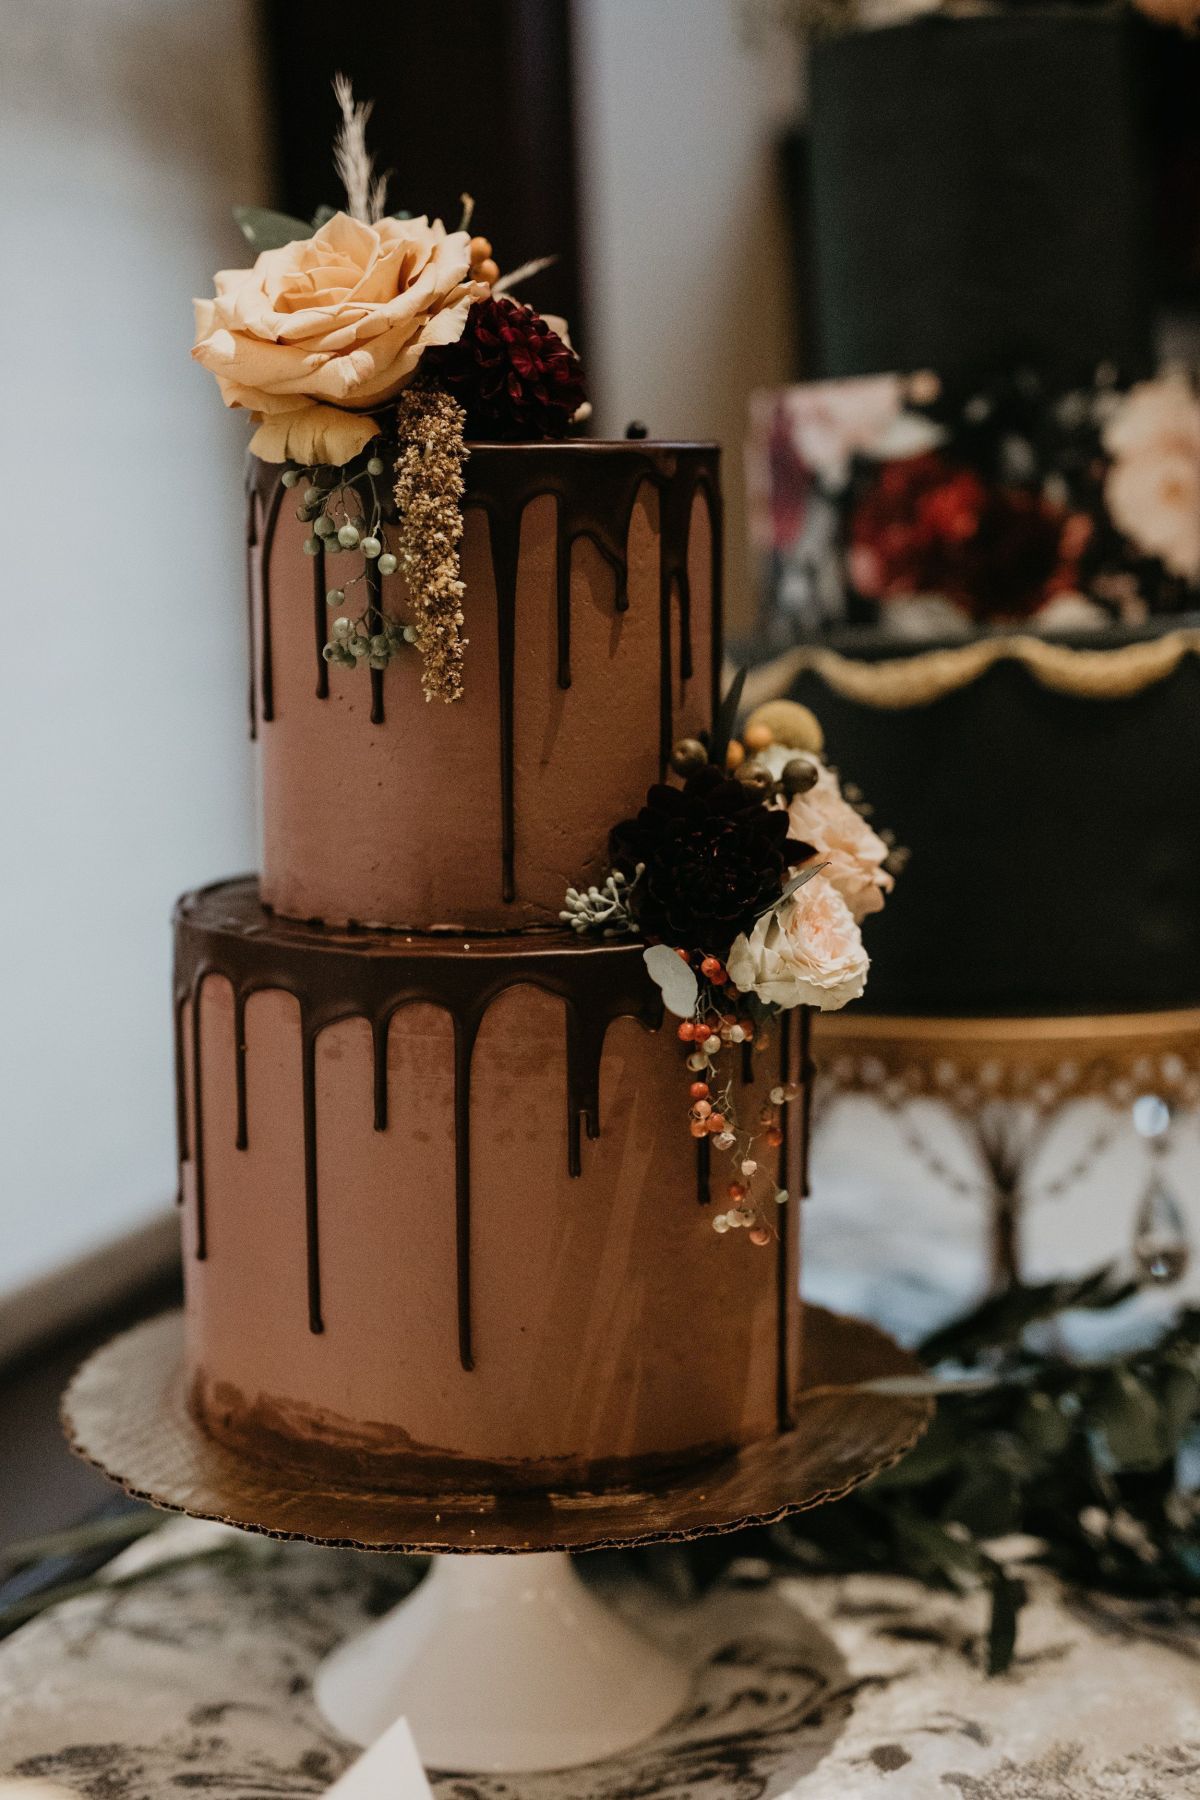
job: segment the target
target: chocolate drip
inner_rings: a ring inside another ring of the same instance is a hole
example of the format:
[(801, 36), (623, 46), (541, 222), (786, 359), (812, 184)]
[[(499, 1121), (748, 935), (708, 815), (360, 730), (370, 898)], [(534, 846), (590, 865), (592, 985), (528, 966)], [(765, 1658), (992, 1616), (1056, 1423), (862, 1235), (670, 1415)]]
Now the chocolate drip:
[[(777, 1282), (777, 1420), (780, 1432), (789, 1430), (793, 1421), (789, 1356), (791, 1295), (790, 1216), (797, 1197), (793, 1197), (778, 1209)], [(784, 1087), (790, 1081), (792, 1026), (791, 1014), (785, 1014), (781, 1022), (780, 1037), (779, 1082)], [(782, 1116), (783, 1140), (779, 1154), (776, 1184), (781, 1188), (787, 1188), (789, 1162), (790, 1108), (785, 1107)], [(808, 1009), (800, 1008), (802, 1021), (808, 1017)]]
[(318, 1188), (316, 1085), (315, 1056), (318, 1031), (309, 1020), (302, 1019), (302, 1090), (307, 1292), (310, 1332), (320, 1334), (324, 1329), (321, 1306)]
[(499, 690), (502, 896), (506, 905), (515, 901), (515, 777), (514, 772), (515, 696), (515, 624), (521, 517), (520, 511), (487, 508), (496, 593)]
[(261, 579), (260, 529), (262, 509), (258, 483), (255, 478), (256, 463), (249, 460), (245, 488), (246, 512), (246, 546), (245, 569), (248, 642), (248, 671), (247, 694), (250, 740), (256, 740), (258, 732), (256, 693), (256, 612), (257, 608), (256, 579)]
[(320, 547), (312, 559), (313, 565), (313, 597), (314, 627), (317, 670), (316, 697), (324, 701), (329, 695), (329, 666), (323, 654), (327, 638), (326, 566), (324, 541), (318, 539)]
[(744, 1086), (752, 1083), (754, 1079), (753, 1054), (753, 1045), (749, 1040), (741, 1045), (741, 1080)]
[(238, 1150), (248, 1149), (248, 1125), (247, 1102), (245, 1009), (248, 996), (246, 991), (240, 989), (235, 992), (234, 1003), (234, 1041), (236, 1096), (236, 1130), (235, 1145)]
[(372, 1018), (373, 1050), (373, 1126), (377, 1132), (386, 1132), (388, 1119), (387, 1051), (390, 1016)]
[(285, 490), (281, 480), (277, 479), (266, 502), (258, 554), (258, 584), (260, 634), (261, 640), (260, 667), (261, 696), (260, 701), (260, 718), (263, 723), (271, 722), (274, 716), (272, 618), (269, 573), (271, 551)]
[(800, 1199), (807, 1199), (810, 1193), (810, 1164), (812, 1101), (815, 1066), (811, 1053), (812, 1009), (806, 1006), (800, 1008), (799, 1035), (800, 1040), (797, 1079), (802, 1084), (800, 1138)]
[(193, 1125), (193, 1158), (195, 1194), (196, 1259), (205, 1260), (207, 1253), (207, 1241), (201, 1047), (201, 1023), (198, 984), (191, 998), (192, 1115)]
[(696, 1140), (697, 1190), (698, 1205), (705, 1206), (711, 1204), (711, 1140), (706, 1136)]
[[(189, 1158), (183, 1036), (183, 1002), (176, 995), (173, 999), (173, 1041), (176, 1111), (177, 1162), (180, 1169)], [(176, 1203), (182, 1205), (184, 1199), (181, 1181), (176, 1194)]]
[[(382, 578), (375, 560), (365, 560), (365, 574), (368, 596), (367, 623), (370, 632), (375, 633), (381, 629), (383, 622), (381, 603)], [(372, 724), (383, 724), (385, 716), (384, 703), (383, 670), (371, 668), (369, 672), (371, 693), (370, 720)]]
[(470, 1081), (472, 1058), (479, 1020), (474, 1010), (464, 1019), (454, 1014), (454, 1071), (455, 1077), (454, 1120), (456, 1149), (455, 1164), (455, 1222), (458, 1343), (460, 1364), (466, 1372), (474, 1368), (471, 1325), (470, 1252), (471, 1244), (470, 1221)]
[[(628, 540), (639, 492), (650, 486), (659, 496), (659, 687), (658, 728), (660, 772), (666, 771), (672, 740), (676, 671), (672, 665), (672, 624), (676, 605), (679, 619), (678, 680), (691, 680), (695, 666), (688, 556), (695, 496), (704, 495), (710, 520), (713, 633), (710, 703), (714, 717), (719, 700), (722, 532), (717, 447), (703, 444), (655, 444), (637, 440), (614, 443), (474, 445), (466, 465), (464, 508), (480, 508), (488, 518), (498, 613), (502, 891), (506, 904), (516, 900), (514, 738), (515, 729), (516, 613), (521, 526), (526, 507), (539, 498), (552, 497), (556, 506), (556, 680), (562, 690), (571, 687), (571, 569), (574, 546), (583, 540), (592, 544), (612, 573), (614, 611), (628, 611)], [(259, 569), (261, 719), (273, 718), (269, 573), (271, 544), (283, 494), (279, 467), (251, 460), (249, 544), (251, 564)], [(377, 567), (367, 563), (368, 617), (375, 629), (380, 618), (381, 592)], [(324, 641), (324, 571), (314, 570), (314, 607), (319, 654)], [(384, 721), (384, 671), (370, 670), (372, 724)], [(328, 667), (321, 659), (317, 695), (329, 693)]]
[[(630, 1015), (652, 1030), (661, 1025), (661, 1004), (636, 944), (585, 945), (565, 934), (483, 939), (468, 944), (366, 931), (352, 933), (290, 923), (268, 915), (259, 903), (256, 882), (242, 879), (185, 896), (176, 911), (176, 1009), (190, 1004), (192, 1036), (192, 1110), (197, 1204), (197, 1256), (205, 1255), (200, 1033), (200, 991), (208, 976), (223, 976), (233, 987), (238, 1054), (244, 1053), (245, 1000), (261, 988), (291, 993), (300, 1008), (304, 1126), (305, 1218), (309, 1322), (314, 1333), (322, 1329), (315, 1050), (321, 1030), (346, 1018), (365, 1017), (372, 1031), (374, 1124), (379, 1131), (387, 1128), (387, 1042), (390, 1019), (403, 1006), (429, 1003), (449, 1013), (455, 1030), (455, 1208), (459, 1358), (464, 1369), (472, 1368), (470, 1103), (471, 1053), (483, 1018), (500, 993), (527, 984), (560, 998), (565, 1004), (569, 1172), (581, 1173), (581, 1121), (591, 1139), (599, 1134), (599, 1073), (607, 1027), (617, 1018)], [(239, 1086), (238, 1129), (244, 1124), (244, 1085)], [(176, 1065), (183, 1093), (183, 1057)]]
[[(464, 509), (477, 506), (488, 518), (498, 614), (503, 897), (510, 904), (515, 897), (514, 692), (516, 657), (516, 609), (521, 523), (526, 507), (539, 498), (553, 497), (556, 510), (556, 583), (557, 683), (562, 690), (571, 687), (571, 564), (575, 544), (585, 540), (595, 547), (614, 575), (614, 611), (628, 610), (628, 540), (638, 495), (646, 485), (659, 493), (660, 606), (660, 672), (659, 739), (660, 769), (665, 771), (671, 749), (674, 693), (671, 647), (673, 599), (678, 595), (680, 615), (679, 679), (690, 679), (694, 667), (688, 558), (693, 506), (697, 493), (703, 493), (709, 509), (712, 539), (712, 599), (715, 622), (720, 616), (721, 524), (715, 448), (701, 445), (657, 446), (628, 442), (617, 445), (573, 445), (475, 446), (467, 464)], [(713, 654), (711, 704), (714, 716), (719, 696), (720, 662)], [(581, 479), (579, 457), (587, 458)]]

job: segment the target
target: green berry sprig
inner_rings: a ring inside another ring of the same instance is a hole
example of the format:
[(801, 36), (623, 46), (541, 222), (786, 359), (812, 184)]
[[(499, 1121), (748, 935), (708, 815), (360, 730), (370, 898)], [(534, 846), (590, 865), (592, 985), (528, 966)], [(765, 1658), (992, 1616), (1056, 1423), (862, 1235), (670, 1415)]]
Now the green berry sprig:
[[(282, 476), (284, 486), (293, 491), (304, 485), (296, 511), (298, 519), (312, 528), (303, 545), (306, 555), (356, 555), (362, 560), (359, 569), (327, 590), (327, 606), (337, 614), (322, 654), (329, 663), (346, 668), (363, 666), (380, 671), (415, 639), (415, 632), (386, 611), (379, 600), (379, 580), (396, 574), (399, 558), (386, 546), (383, 504), (378, 479), (385, 474), (384, 458), (374, 454), (361, 463), (343, 468), (289, 467)], [(363, 601), (357, 613), (353, 610), (355, 597)]]

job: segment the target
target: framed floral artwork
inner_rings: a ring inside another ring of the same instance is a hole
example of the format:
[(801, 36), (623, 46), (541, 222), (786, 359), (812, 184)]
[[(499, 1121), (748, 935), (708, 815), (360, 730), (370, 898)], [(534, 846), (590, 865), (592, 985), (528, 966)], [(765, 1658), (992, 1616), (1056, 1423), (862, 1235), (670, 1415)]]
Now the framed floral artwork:
[(969, 386), (949, 384), (933, 371), (812, 383), (754, 393), (751, 400), (747, 452), (752, 537), (765, 566), (770, 634), (778, 644), (846, 626), (878, 626), (893, 634), (929, 638), (1020, 623), (1049, 631), (1085, 631), (1115, 623), (1136, 629), (1158, 614), (1180, 614), (1200, 608), (1200, 395), (1194, 374), (1177, 367), (1130, 386), (1103, 367), (1089, 386), (1051, 391), (1031, 371), (1017, 370)]

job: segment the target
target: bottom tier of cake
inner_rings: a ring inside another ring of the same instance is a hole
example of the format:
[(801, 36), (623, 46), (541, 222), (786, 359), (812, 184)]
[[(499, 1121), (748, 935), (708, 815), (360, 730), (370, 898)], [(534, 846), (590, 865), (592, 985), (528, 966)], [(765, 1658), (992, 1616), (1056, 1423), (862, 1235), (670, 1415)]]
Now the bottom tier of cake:
[[(253, 881), (237, 881), (185, 897), (176, 914), (176, 1026), (190, 1402), (209, 1432), (257, 1457), (314, 1469), (325, 1479), (427, 1491), (612, 1485), (724, 1452), (789, 1426), (798, 1379), (797, 1221), (793, 1203), (778, 1208), (778, 1236), (764, 1248), (710, 1226), (722, 1159), (687, 1133), (684, 1059), (667, 1032), (637, 944), (585, 943), (551, 934), (471, 940), (339, 932), (280, 921), (263, 910)], [(788, 1033), (746, 1055), (740, 1107), (755, 1112), (797, 1059)], [(787, 1108), (780, 1182), (798, 1194), (801, 1145)]]

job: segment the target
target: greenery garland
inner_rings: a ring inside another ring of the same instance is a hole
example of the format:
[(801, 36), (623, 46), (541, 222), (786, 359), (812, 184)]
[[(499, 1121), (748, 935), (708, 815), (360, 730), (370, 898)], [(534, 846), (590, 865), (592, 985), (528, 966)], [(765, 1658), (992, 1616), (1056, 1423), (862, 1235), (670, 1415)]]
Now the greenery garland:
[(918, 1348), (938, 1397), (938, 1412), (929, 1433), (903, 1461), (845, 1499), (769, 1527), (638, 1558), (647, 1570), (684, 1591), (698, 1591), (719, 1577), (734, 1559), (753, 1557), (796, 1572), (892, 1572), (959, 1592), (985, 1590), (991, 1599), (985, 1663), (991, 1675), (1011, 1664), (1025, 1587), (997, 1541), (1017, 1534), (1034, 1541), (1025, 1556), (1080, 1586), (1192, 1605), (1200, 1598), (1200, 1499), (1186, 1469), (1187, 1452), (1200, 1447), (1200, 1308), (1182, 1309), (1155, 1343), (1097, 1360), (1074, 1359), (1063, 1346), (1062, 1324), (1072, 1312), (1114, 1309), (1141, 1291), (1106, 1268), (1078, 1280), (1010, 1287), (931, 1336)]

